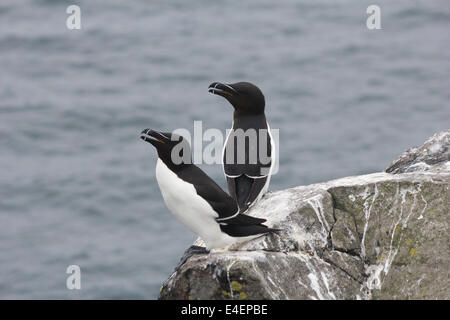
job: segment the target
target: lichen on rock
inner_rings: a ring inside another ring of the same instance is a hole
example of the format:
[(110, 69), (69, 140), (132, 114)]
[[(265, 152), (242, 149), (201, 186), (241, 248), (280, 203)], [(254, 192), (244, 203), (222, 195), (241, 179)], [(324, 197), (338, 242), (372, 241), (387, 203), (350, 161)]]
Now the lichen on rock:
[[(444, 131), (433, 136), (406, 161), (404, 154), (390, 166), (392, 174), (387, 172), (344, 178), (323, 183), (297, 187), (267, 194), (249, 210), (249, 215), (266, 218), (269, 226), (282, 229), (280, 233), (261, 237), (232, 247), (225, 251), (219, 251), (206, 254), (196, 254), (186, 259), (163, 285), (159, 299), (403, 299), (450, 299), (449, 266), (450, 260), (448, 218), (450, 203), (450, 173), (448, 153), (450, 146), (450, 131)], [(428, 166), (416, 166), (414, 161), (424, 162)], [(199, 238), (194, 245), (203, 245)]]

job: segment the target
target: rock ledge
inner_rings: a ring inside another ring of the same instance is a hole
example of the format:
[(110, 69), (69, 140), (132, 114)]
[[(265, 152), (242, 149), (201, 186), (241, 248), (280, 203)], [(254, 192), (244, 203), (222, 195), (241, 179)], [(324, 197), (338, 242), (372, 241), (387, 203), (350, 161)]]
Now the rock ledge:
[[(434, 134), (422, 147), (409, 149), (389, 166), (386, 172), (345, 178), (318, 184), (297, 187), (267, 194), (258, 204), (251, 208), (250, 215), (267, 218), (268, 225), (284, 230), (278, 234), (274, 234), (243, 243), (226, 251), (192, 255), (183, 262), (163, 285), (158, 299), (450, 299), (449, 271), (450, 257), (449, 219), (450, 197), (450, 130)], [(203, 245), (199, 238), (194, 245)]]

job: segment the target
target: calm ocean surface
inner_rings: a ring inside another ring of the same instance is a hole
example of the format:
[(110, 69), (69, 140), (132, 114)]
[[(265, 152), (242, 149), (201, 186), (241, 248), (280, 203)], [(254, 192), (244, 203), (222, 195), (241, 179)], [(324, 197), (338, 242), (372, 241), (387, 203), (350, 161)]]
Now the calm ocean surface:
[[(161, 285), (195, 237), (173, 218), (164, 204), (155, 179), (156, 152), (137, 137), (143, 128), (170, 130), (178, 128), (193, 129), (194, 120), (203, 120), (203, 129), (218, 128), (224, 132), (231, 124), (232, 108), (225, 100), (206, 91), (212, 81), (234, 82), (243, 80), (255, 82), (266, 96), (266, 113), (272, 128), (280, 129), (280, 171), (272, 178), (271, 191), (347, 176), (381, 171), (406, 148), (420, 144), (436, 131), (450, 128), (450, 5), (447, 0), (407, 1), (375, 1), (381, 8), (382, 30), (369, 31), (366, 27), (366, 9), (373, 1), (308, 0), (192, 1), (99, 1), (1, 0), (0, 5), (0, 298), (7, 299), (95, 299), (120, 298), (155, 299)], [(81, 6), (82, 30), (66, 29), (66, 7), (72, 4)], [(67, 290), (65, 268), (74, 264), (81, 266), (81, 290)], [(201, 165), (203, 169), (224, 188), (225, 182), (220, 165)]]

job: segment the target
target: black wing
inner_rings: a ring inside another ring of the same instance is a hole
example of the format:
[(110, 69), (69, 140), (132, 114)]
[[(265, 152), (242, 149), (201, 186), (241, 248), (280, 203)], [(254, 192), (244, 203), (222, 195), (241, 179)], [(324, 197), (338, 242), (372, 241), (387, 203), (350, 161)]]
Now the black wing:
[(266, 219), (260, 219), (248, 216), (244, 214), (238, 214), (236, 217), (222, 221), (220, 221), (220, 226), (221, 230), (231, 236), (236, 237), (242, 237), (261, 234), (265, 234), (271, 232), (275, 232), (280, 231), (280, 229), (268, 228), (266, 225), (262, 224)]
[(238, 206), (234, 199), (227, 194), (219, 187), (215, 188), (210, 184), (203, 184), (201, 185), (194, 185), (195, 188), (198, 195), (205, 199), (218, 214), (219, 215), (218, 219), (230, 217), (236, 214), (238, 210)]
[(178, 177), (194, 186), (198, 195), (205, 199), (219, 215), (218, 219), (225, 218), (235, 215), (238, 210), (237, 202), (224, 191), (205, 173), (201, 169), (194, 165), (189, 165), (179, 170), (175, 171)]
[(236, 200), (241, 211), (245, 211), (257, 198), (266, 184), (268, 178), (267, 176), (259, 178), (250, 178), (245, 175), (241, 175), (241, 176), (234, 178), (227, 177), (227, 182), (229, 191), (231, 196)]
[[(197, 194), (207, 201), (219, 216), (215, 219), (220, 223), (221, 228), (224, 228), (234, 234), (236, 231), (237, 233), (242, 232), (247, 235), (262, 233), (255, 231), (265, 229), (265, 233), (271, 230), (265, 226), (261, 224), (267, 220), (243, 215), (245, 214), (240, 213), (236, 201), (225, 192), (208, 176), (199, 168), (193, 165), (190, 165), (176, 172), (177, 176), (185, 181), (193, 184)], [(246, 234), (252, 230), (257, 233)], [(248, 230), (244, 232), (243, 230)]]

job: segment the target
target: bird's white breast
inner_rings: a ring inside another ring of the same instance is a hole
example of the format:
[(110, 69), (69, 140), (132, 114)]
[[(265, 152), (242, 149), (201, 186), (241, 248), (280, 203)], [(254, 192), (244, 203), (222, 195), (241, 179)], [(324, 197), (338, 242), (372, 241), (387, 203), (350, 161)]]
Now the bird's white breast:
[(222, 247), (228, 245), (228, 241), (233, 242), (232, 238), (221, 232), (219, 225), (215, 220), (218, 216), (208, 202), (198, 195), (193, 185), (179, 178), (174, 172), (170, 170), (164, 162), (158, 158), (156, 169), (156, 176), (158, 184), (164, 200), (167, 206), (177, 219), (188, 228), (199, 236), (205, 241), (209, 248), (216, 247)]

